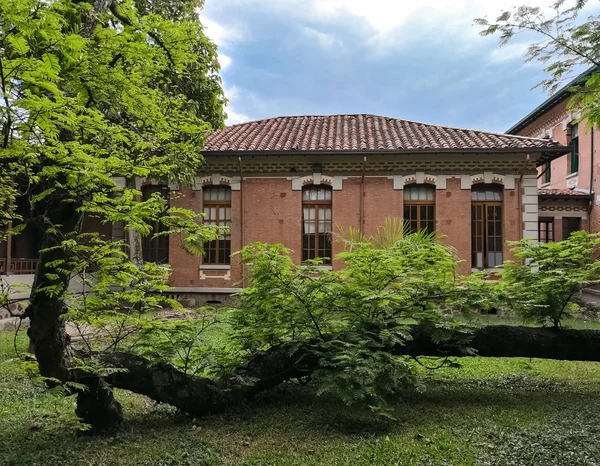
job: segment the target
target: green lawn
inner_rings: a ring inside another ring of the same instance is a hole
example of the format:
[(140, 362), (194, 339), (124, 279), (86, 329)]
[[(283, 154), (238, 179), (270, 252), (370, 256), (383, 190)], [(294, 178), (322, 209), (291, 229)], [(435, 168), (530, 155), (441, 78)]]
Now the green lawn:
[[(330, 465), (554, 465), (600, 464), (600, 364), (519, 359), (465, 358), (459, 361), (463, 367), (429, 371), (421, 368), (423, 391), (405, 395), (394, 407), (397, 422), (376, 417), (366, 409), (349, 408), (329, 399), (315, 397), (310, 388), (288, 385), (224, 414), (196, 420), (142, 397), (121, 391), (117, 393), (124, 406), (127, 419), (118, 435), (97, 438), (78, 435), (73, 414), (74, 400), (51, 395), (29, 376), (27, 367), (14, 359), (12, 333), (0, 333), (0, 464), (39, 465)], [(17, 343), (24, 349), (24, 338)]]

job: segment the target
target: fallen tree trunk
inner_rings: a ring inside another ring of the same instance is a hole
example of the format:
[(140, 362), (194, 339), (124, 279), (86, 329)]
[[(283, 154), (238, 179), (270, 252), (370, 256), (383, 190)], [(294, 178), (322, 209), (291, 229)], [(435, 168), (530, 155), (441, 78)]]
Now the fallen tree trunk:
[[(271, 389), (288, 380), (306, 377), (319, 367), (320, 360), (315, 353), (318, 341), (298, 346), (281, 345), (252, 357), (232, 374), (217, 380), (190, 376), (168, 364), (153, 364), (142, 357), (126, 353), (110, 353), (94, 355), (104, 366), (126, 370), (115, 372), (106, 379), (111, 385), (147, 396), (157, 401), (167, 403), (192, 414), (199, 415), (221, 411), (238, 402), (250, 398), (260, 392)], [(447, 356), (518, 357), (589, 361), (600, 361), (600, 331), (538, 328), (509, 326), (488, 326), (476, 330), (467, 347), (462, 341), (464, 334), (457, 332), (456, 337), (437, 344), (433, 338), (433, 326), (414, 326), (411, 330), (413, 339), (403, 346), (399, 345), (390, 348), (390, 352), (397, 355), (418, 356)]]
[(473, 334), (467, 348), (457, 344), (453, 340), (443, 343), (435, 343), (432, 339), (431, 327), (423, 326), (415, 326), (412, 330), (413, 341), (402, 347), (394, 348), (394, 354), (403, 354), (413, 356), (471, 356), (494, 357), (516, 357), (587, 361), (600, 361), (600, 331), (592, 330), (559, 329), (501, 325), (499, 326), (488, 326), (477, 329)]

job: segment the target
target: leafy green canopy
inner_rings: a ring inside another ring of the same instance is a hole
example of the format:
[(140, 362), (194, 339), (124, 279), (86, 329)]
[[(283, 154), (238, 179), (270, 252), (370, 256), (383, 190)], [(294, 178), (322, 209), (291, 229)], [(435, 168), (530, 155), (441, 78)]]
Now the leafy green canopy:
[[(456, 279), (456, 258), (452, 250), (442, 244), (436, 236), (423, 233), (407, 234), (392, 227), (380, 230), (380, 235), (368, 240), (363, 237), (346, 240), (347, 249), (335, 258), (346, 266), (340, 271), (322, 270), (318, 263), (302, 266), (293, 263), (288, 249), (281, 245), (251, 244), (240, 253), (249, 273), (250, 285), (239, 293), (239, 304), (231, 313), (232, 330), (231, 337), (239, 351), (235, 364), (258, 351), (284, 344), (290, 346), (290, 352), (301, 346), (312, 348), (312, 355), (320, 360), (320, 369), (312, 375), (319, 392), (334, 394), (348, 403), (366, 402), (379, 411), (384, 410), (386, 397), (415, 383), (409, 360), (393, 356), (393, 347), (404, 345), (410, 338), (409, 325), (416, 323), (428, 323), (435, 329), (432, 333), (438, 341), (444, 340), (447, 330), (457, 330), (460, 325), (443, 315), (443, 311), (454, 306), (456, 301), (468, 299), (463, 283)], [(393, 240), (383, 240), (386, 232), (395, 232)]]
[(499, 34), (501, 47), (517, 36), (532, 41), (525, 55), (526, 61), (538, 61), (545, 65), (544, 70), (548, 73), (548, 77), (538, 84), (551, 93), (555, 92), (565, 81), (580, 73), (582, 67), (591, 68), (591, 73), (570, 90), (575, 94), (569, 105), (579, 107), (582, 111), (582, 119), (587, 119), (589, 125), (600, 123), (600, 105), (598, 99), (600, 88), (600, 74), (598, 70), (600, 63), (600, 16), (592, 15), (583, 20), (579, 16), (588, 0), (556, 0), (549, 12), (539, 6), (525, 5), (501, 13), (493, 22), (485, 18), (476, 18), (475, 23), (485, 27), (480, 34), (484, 36)]
[(577, 304), (570, 302), (574, 295), (581, 290), (595, 284), (600, 283), (600, 263), (597, 258), (600, 235), (581, 231), (573, 233), (567, 240), (559, 242), (538, 243), (525, 240), (513, 243), (513, 253), (518, 261), (506, 261), (500, 283), (506, 304), (526, 320), (545, 325), (550, 324), (558, 328), (569, 311), (578, 309)]
[[(0, 0), (0, 84), (2, 91), (0, 110), (0, 232), (32, 230), (42, 237), (41, 267), (45, 276), (44, 291), (56, 297), (64, 293), (69, 278), (78, 275), (96, 288), (98, 298), (88, 298), (85, 306), (99, 306), (100, 296), (110, 308), (119, 297), (107, 298), (111, 284), (124, 289), (133, 284), (139, 289), (127, 297), (133, 305), (142, 303), (141, 282), (160, 290), (165, 278), (151, 268), (131, 267), (120, 243), (82, 232), (83, 221), (93, 216), (108, 224), (121, 222), (126, 230), (145, 235), (183, 233), (185, 248), (199, 254), (205, 241), (214, 237), (215, 229), (200, 227), (200, 216), (188, 210), (172, 207), (157, 194), (142, 203), (135, 187), (135, 177), (190, 185), (202, 160), (201, 149), (207, 132), (224, 124), (223, 99), (216, 46), (205, 36), (196, 12), (203, 2), (117, 1), (92, 2), (65, 0)], [(82, 275), (92, 270), (98, 272), (93, 283)], [(127, 188), (116, 186), (115, 177), (125, 178)], [(26, 201), (26, 213), (10, 207)], [(159, 234), (151, 229), (156, 221), (165, 226)]]

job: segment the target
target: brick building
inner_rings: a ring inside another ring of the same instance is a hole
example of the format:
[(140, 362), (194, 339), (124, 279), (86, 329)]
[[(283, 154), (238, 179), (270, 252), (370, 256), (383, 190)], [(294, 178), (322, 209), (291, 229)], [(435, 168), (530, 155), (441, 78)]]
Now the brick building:
[[(201, 301), (220, 300), (222, 295), (231, 292), (243, 283), (244, 273), (238, 256), (231, 254), (250, 242), (282, 243), (293, 250), (293, 259), (298, 263), (314, 257), (334, 257), (342, 248), (341, 243), (331, 240), (334, 233), (352, 226), (370, 235), (389, 217), (405, 218), (412, 228), (434, 230), (444, 236), (444, 241), (455, 249), (462, 262), (460, 268), (461, 273), (497, 266), (510, 255), (505, 241), (539, 237), (537, 176), (539, 168), (568, 152), (568, 147), (552, 140), (445, 127), (371, 115), (336, 115), (281, 117), (239, 124), (208, 136), (204, 153), (206, 163), (200, 168), (193, 187), (170, 186), (180, 194), (171, 198), (171, 204), (204, 212), (206, 223), (230, 226), (230, 233), (208, 245), (203, 258), (188, 255), (181, 246), (181, 238), (173, 236), (166, 242), (146, 241), (143, 254), (150, 260), (170, 263), (173, 269), (171, 283), (177, 293), (202, 295)], [(144, 195), (165, 187), (140, 181), (139, 185)], [(339, 268), (342, 264), (329, 260), (323, 267)], [(123, 233), (114, 227), (111, 235), (118, 237)]]
[(573, 94), (570, 89), (583, 85), (596, 69), (590, 69), (569, 83), (541, 104), (509, 129), (506, 133), (528, 137), (551, 139), (570, 149), (566, 154), (538, 166), (539, 210), (539, 240), (544, 241), (559, 241), (565, 238), (573, 231), (584, 229), (595, 232), (600, 231), (600, 198), (594, 199), (594, 193), (598, 193), (600, 188), (597, 174), (600, 167), (600, 161), (596, 155), (600, 142), (600, 134), (593, 128), (588, 128), (588, 123), (585, 119), (581, 121), (581, 113), (576, 109), (570, 109), (568, 103)]

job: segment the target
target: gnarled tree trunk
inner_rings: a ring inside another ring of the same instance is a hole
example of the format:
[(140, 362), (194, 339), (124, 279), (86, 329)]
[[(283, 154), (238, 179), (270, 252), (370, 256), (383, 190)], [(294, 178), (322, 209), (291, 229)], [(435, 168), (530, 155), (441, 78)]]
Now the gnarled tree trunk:
[[(260, 392), (271, 389), (288, 380), (306, 377), (319, 368), (319, 360), (314, 351), (319, 342), (310, 342), (303, 345), (281, 345), (255, 355), (230, 375), (214, 380), (190, 376), (168, 364), (154, 364), (139, 356), (126, 353), (111, 353), (94, 355), (104, 366), (126, 370), (114, 373), (106, 379), (111, 385), (147, 396), (157, 401), (167, 403), (195, 415), (204, 415), (208, 413), (222, 411), (242, 400), (248, 399)], [(398, 355), (419, 356), (448, 356), (519, 357), (590, 361), (600, 361), (600, 331), (584, 330), (564, 330), (510, 326), (490, 326), (479, 329), (475, 332), (467, 348), (461, 342), (462, 334), (441, 343), (436, 343), (432, 338), (432, 328), (427, 326), (414, 326), (411, 330), (413, 339), (405, 345), (399, 345), (389, 348), (390, 353)], [(247, 384), (240, 382), (239, 376), (253, 382)]]

